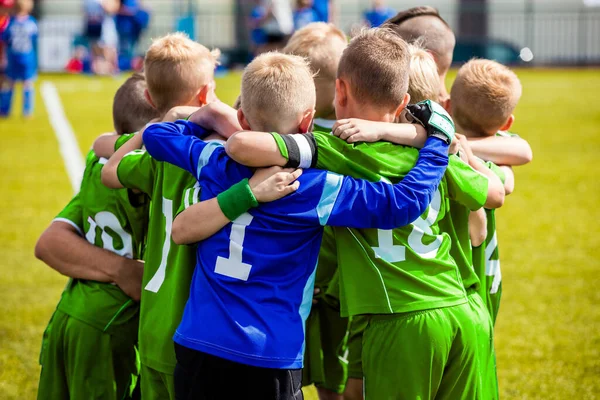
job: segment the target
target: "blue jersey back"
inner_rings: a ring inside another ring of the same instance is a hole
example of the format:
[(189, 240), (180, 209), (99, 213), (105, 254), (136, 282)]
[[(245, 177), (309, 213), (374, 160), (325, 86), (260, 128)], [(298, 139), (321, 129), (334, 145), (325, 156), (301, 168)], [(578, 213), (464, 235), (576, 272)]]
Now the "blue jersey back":
[(9, 63), (13, 60), (22, 64), (31, 63), (35, 63), (36, 59), (35, 52), (35, 43), (37, 39), (38, 30), (36, 20), (30, 16), (24, 17), (13, 17), (10, 22), (6, 30), (3, 34), (3, 39), (7, 44)]
[[(421, 160), (403, 181), (395, 185), (383, 182), (372, 183), (318, 170), (306, 170), (299, 179), (300, 187), (295, 193), (249, 211), (198, 245), (197, 263), (182, 320), (173, 339), (183, 346), (241, 363), (268, 368), (301, 368), (304, 348), (304, 323), (310, 310), (316, 265), (322, 237), (322, 226), (326, 225), (390, 229), (410, 223), (426, 209), (447, 165), (447, 145), (437, 138), (432, 139), (438, 147), (429, 159)], [(158, 160), (170, 162), (194, 174), (202, 187), (202, 200), (211, 199), (241, 180), (252, 177), (252, 170), (233, 161), (220, 143), (203, 141), (193, 136), (201, 134), (201, 128), (189, 122), (152, 124), (144, 132), (144, 142), (149, 153)], [(428, 151), (427, 145), (422, 154)]]

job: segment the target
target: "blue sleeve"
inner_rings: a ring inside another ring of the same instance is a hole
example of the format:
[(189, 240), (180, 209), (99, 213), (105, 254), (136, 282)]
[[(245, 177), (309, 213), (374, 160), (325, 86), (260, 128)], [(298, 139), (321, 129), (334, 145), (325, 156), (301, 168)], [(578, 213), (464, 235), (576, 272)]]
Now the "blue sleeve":
[(358, 228), (368, 228), (391, 229), (409, 224), (425, 212), (445, 172), (448, 163), (447, 144), (437, 138), (429, 138), (421, 151), (416, 164), (403, 180), (394, 185), (384, 182), (374, 183), (334, 174), (328, 172), (322, 196), (317, 208), (320, 225), (343, 226)]
[(180, 120), (175, 122), (166, 122), (153, 124), (147, 127), (143, 134), (143, 141), (147, 151), (151, 156), (159, 161), (164, 161), (179, 167), (189, 172), (197, 178), (199, 174), (198, 168), (199, 160), (203, 152), (207, 147), (211, 148), (218, 144), (214, 143), (208, 143), (201, 140), (197, 137), (203, 137), (206, 133), (205, 129), (197, 125), (187, 121)]

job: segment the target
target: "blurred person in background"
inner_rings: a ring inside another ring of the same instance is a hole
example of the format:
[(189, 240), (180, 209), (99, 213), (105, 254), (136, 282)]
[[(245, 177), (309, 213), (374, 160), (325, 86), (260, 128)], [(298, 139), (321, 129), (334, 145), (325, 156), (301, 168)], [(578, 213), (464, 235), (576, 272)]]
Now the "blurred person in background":
[(4, 41), (2, 39), (2, 34), (7, 28), (10, 21), (10, 14), (12, 9), (14, 5), (14, 0), (0, 0), (0, 88), (1, 88), (5, 78), (6, 69), (7, 65), (6, 48)]
[(294, 29), (294, 23), (291, 5), (289, 0), (257, 0), (256, 4), (251, 13), (249, 24), (251, 31), (251, 38), (253, 43), (255, 56), (264, 52), (280, 49), (283, 47)]
[(85, 28), (85, 35), (90, 53), (91, 57), (91, 64), (92, 72), (99, 74), (110, 74), (117, 71), (117, 56), (116, 47), (118, 39), (113, 16), (119, 9), (119, 0), (84, 0)]
[(371, 4), (371, 8), (364, 12), (364, 20), (366, 25), (373, 28), (381, 26), (386, 20), (392, 17), (397, 13), (391, 8), (386, 6), (385, 0), (373, 0)]
[(0, 117), (7, 117), (10, 113), (15, 81), (21, 81), (23, 85), (23, 117), (30, 117), (33, 112), (33, 105), (35, 93), (33, 85), (37, 72), (36, 44), (38, 32), (37, 22), (30, 14), (34, 5), (32, 0), (17, 0), (16, 15), (10, 18), (8, 25), (2, 34), (2, 41), (6, 44), (7, 60), (6, 78), (2, 84), (2, 88), (0, 92)]
[(115, 17), (116, 29), (118, 34), (119, 62), (120, 69), (131, 69), (133, 60), (135, 56), (135, 51), (141, 35), (148, 25), (150, 18), (149, 12), (143, 8), (140, 0), (120, 0), (120, 7)]
[(320, 21), (318, 12), (313, 8), (314, 4), (313, 0), (296, 0), (296, 7), (294, 11), (294, 29), (298, 30), (311, 23)]
[(313, 0), (313, 5), (312, 7), (316, 13), (318, 17), (317, 22), (333, 22), (334, 19), (332, 15), (333, 13), (333, 0)]

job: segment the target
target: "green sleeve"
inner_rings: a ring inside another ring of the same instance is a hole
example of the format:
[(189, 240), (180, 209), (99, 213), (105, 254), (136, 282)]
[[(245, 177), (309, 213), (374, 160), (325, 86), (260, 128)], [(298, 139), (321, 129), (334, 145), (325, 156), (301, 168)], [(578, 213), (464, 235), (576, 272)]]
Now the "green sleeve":
[(120, 135), (118, 139), (116, 141), (114, 146), (114, 150), (116, 151), (132, 138), (135, 136), (135, 133), (130, 133), (132, 134), (126, 134)]
[(504, 172), (499, 166), (494, 163), (490, 161), (486, 162), (485, 161), (485, 165), (493, 172), (499, 177), (503, 184), (505, 183), (506, 177)]
[(473, 211), (483, 207), (487, 199), (489, 181), (487, 177), (475, 170), (456, 156), (453, 155), (449, 157), (449, 165), (446, 172), (446, 176), (448, 184), (449, 197)]
[(71, 200), (63, 210), (55, 217), (54, 221), (66, 222), (76, 228), (83, 237), (83, 211), (80, 197), (78, 192)]
[(147, 194), (152, 198), (152, 191), (158, 162), (154, 159), (144, 150), (135, 150), (125, 155), (117, 167), (117, 175), (120, 182), (124, 187), (131, 189), (137, 189)]
[(284, 140), (283, 139), (280, 134), (275, 132), (271, 132), (271, 134), (275, 141), (277, 145), (281, 155), (288, 160), (289, 160), (289, 156), (287, 147)]

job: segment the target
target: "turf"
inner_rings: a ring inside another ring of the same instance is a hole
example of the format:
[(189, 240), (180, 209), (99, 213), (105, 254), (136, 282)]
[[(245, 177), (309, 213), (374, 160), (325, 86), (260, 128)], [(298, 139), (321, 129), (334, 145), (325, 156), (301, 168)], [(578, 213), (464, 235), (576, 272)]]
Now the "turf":
[[(516, 112), (517, 119), (513, 130), (529, 140), (534, 150), (533, 164), (516, 169), (517, 188), (498, 215), (504, 286), (503, 299), (496, 331), (497, 362), (502, 397), (518, 399), (593, 399), (600, 393), (600, 325), (599, 263), (595, 253), (600, 246), (597, 224), (600, 219), (597, 199), (600, 194), (594, 166), (600, 146), (600, 107), (597, 101), (600, 84), (599, 70), (519, 70), (525, 93)], [(33, 252), (36, 239), (72, 194), (55, 138), (39, 93), (33, 119), (24, 120), (19, 116), (20, 96), (16, 96), (16, 107), (10, 120), (0, 120), (0, 191), (5, 202), (0, 211), (0, 277), (0, 399), (34, 399), (39, 375), (38, 356), (43, 330), (55, 307), (66, 279), (35, 259)], [(115, 90), (124, 78), (99, 78), (64, 76), (43, 76), (39, 79), (52, 81), (57, 87), (69, 119), (78, 138), (82, 152), (86, 152), (97, 135), (111, 130), (111, 100)], [(218, 80), (217, 91), (222, 100), (231, 104), (237, 95), (240, 74), (232, 74)], [(311, 389), (306, 399), (315, 399)]]

